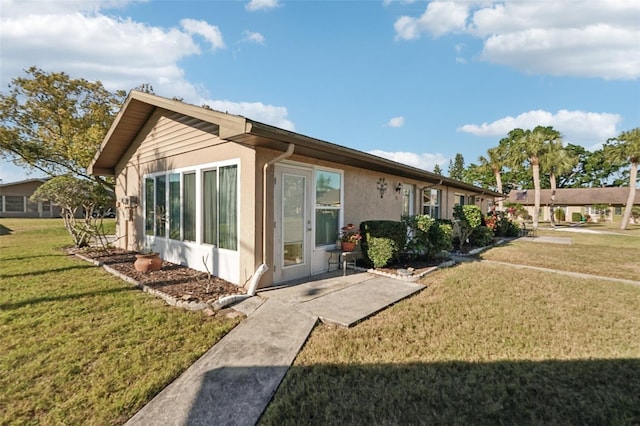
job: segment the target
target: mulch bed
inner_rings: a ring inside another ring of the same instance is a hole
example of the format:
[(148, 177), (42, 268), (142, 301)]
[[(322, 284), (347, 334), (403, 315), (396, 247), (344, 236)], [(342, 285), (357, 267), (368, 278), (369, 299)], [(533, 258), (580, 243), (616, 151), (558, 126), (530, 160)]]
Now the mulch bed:
[(96, 249), (80, 250), (74, 252), (85, 257), (102, 263), (124, 275), (133, 279), (139, 283), (178, 299), (193, 302), (211, 303), (224, 295), (245, 294), (247, 290), (214, 276), (209, 277), (207, 273), (199, 271), (183, 266), (164, 261), (159, 271), (143, 272), (136, 271), (134, 267), (135, 257), (135, 252), (126, 251), (118, 249), (101, 250)]

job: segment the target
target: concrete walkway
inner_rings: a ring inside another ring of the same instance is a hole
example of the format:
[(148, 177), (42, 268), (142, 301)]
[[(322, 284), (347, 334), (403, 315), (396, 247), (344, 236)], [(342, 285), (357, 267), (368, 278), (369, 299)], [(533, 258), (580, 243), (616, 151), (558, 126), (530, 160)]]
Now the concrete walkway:
[(328, 274), (312, 281), (259, 292), (258, 296), (243, 301), (236, 308), (249, 316), (245, 319), (128, 421), (126, 425), (252, 425), (257, 422), (319, 318), (328, 323), (349, 327), (392, 304), (425, 288), (419, 284), (379, 277), (365, 273), (356, 273), (345, 277)]

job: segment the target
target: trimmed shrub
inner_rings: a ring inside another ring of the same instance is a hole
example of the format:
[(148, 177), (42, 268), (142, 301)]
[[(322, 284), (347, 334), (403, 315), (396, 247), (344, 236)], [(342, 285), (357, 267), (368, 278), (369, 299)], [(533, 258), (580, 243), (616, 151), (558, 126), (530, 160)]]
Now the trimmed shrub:
[(406, 240), (403, 251), (403, 255), (410, 258), (414, 258), (425, 255), (430, 251), (431, 245), (428, 234), (435, 221), (436, 220), (427, 215), (416, 215), (412, 216), (402, 216), (402, 222), (407, 231)]
[(571, 221), (574, 222), (580, 222), (582, 219), (582, 214), (579, 212), (573, 212), (571, 216)]
[(436, 220), (436, 223), (430, 227), (428, 234), (428, 239), (431, 245), (428, 255), (429, 257), (433, 257), (437, 255), (442, 251), (451, 251), (453, 248), (453, 229), (449, 220)]
[(487, 227), (493, 230), (495, 236), (500, 237), (515, 237), (519, 235), (519, 229), (517, 225), (511, 220), (506, 212), (499, 211), (487, 216), (484, 220)]
[(555, 216), (555, 220), (563, 222), (564, 220), (565, 222), (566, 216), (564, 209), (556, 209), (554, 212)]
[(494, 232), (489, 228), (485, 226), (481, 226), (474, 228), (469, 239), (471, 245), (479, 247), (484, 247), (489, 245), (493, 242), (494, 236)]
[(365, 221), (360, 224), (361, 233), (363, 238), (361, 242), (361, 247), (365, 258), (369, 260), (374, 267), (382, 267), (399, 260), (401, 251), (405, 246), (407, 235), (407, 229), (403, 223), (398, 221), (378, 220), (374, 221)]
[(455, 205), (453, 211), (453, 215), (456, 220), (453, 223), (453, 227), (454, 243), (458, 243), (460, 248), (468, 241), (474, 229), (482, 225), (482, 211), (477, 205)]
[(392, 239), (379, 237), (369, 237), (368, 244), (367, 255), (373, 266), (377, 268), (386, 266), (396, 257), (399, 250), (396, 244)]

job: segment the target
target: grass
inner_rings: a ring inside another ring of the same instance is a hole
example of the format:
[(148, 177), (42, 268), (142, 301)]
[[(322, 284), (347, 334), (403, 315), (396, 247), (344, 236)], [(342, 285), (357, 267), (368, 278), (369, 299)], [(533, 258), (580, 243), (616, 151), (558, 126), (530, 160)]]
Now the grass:
[(235, 325), (237, 320), (208, 318), (199, 313), (188, 312), (167, 306), (161, 301), (139, 291), (102, 270), (67, 254), (60, 248), (70, 242), (61, 220), (21, 219), (2, 219), (0, 238), (0, 337), (0, 424), (122, 424), (157, 393), (181, 373)]
[(502, 246), (495, 247), (482, 253), (482, 259), (544, 267), (565, 271), (585, 273), (602, 276), (640, 281), (640, 261), (638, 257), (640, 250), (640, 227), (635, 235), (630, 233), (617, 235), (554, 231), (542, 229), (538, 231), (537, 236), (545, 236), (558, 237), (570, 240), (571, 244), (559, 244), (537, 243), (534, 238), (517, 239)]
[[(640, 423), (640, 287), (616, 282), (577, 278), (474, 261), (436, 272), (424, 279), (427, 289), (399, 303), (351, 329), (342, 329), (323, 325), (316, 328), (295, 361), (261, 420), (262, 424), (597, 424), (631, 425)], [(591, 271), (638, 280), (637, 268), (640, 239), (614, 236), (593, 236), (554, 233), (575, 239), (572, 246), (517, 242), (490, 250), (485, 257), (567, 270)]]

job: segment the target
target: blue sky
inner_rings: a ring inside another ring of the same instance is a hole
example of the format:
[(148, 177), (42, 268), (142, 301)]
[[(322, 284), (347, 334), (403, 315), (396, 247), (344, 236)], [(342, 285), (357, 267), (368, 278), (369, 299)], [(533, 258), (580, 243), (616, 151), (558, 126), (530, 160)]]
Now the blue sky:
[[(461, 152), (467, 164), (474, 162), (512, 129), (551, 125), (562, 132), (565, 141), (595, 149), (610, 137), (640, 125), (640, 4), (635, 0), (436, 1), (378, 0), (345, 1), (263, 0), (193, 1), (73, 0), (37, 1), (0, 0), (0, 88), (5, 91), (9, 81), (33, 64), (47, 71), (63, 71), (73, 76), (102, 81), (109, 90), (128, 89), (149, 82), (159, 96), (181, 97), (187, 102), (229, 112), (429, 170), (439, 163), (446, 175), (450, 158)], [(39, 176), (0, 161), (0, 177), (4, 183)]]

